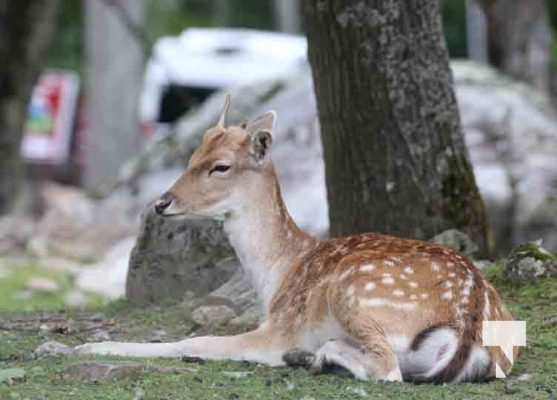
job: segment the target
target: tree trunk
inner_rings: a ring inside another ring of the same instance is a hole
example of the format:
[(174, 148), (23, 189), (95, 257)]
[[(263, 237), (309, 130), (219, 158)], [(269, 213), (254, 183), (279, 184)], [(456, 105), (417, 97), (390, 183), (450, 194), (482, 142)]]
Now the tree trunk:
[(551, 30), (546, 2), (545, 0), (482, 0), (488, 23), (488, 50), (489, 60), (491, 64), (517, 79), (527, 82), (542, 92), (549, 93), (550, 73), (550, 62)]
[(102, 189), (105, 184), (116, 176), (123, 162), (136, 154), (140, 146), (140, 135), (138, 113), (139, 99), (143, 76), (144, 38), (137, 27), (141, 26), (143, 15), (143, 0), (121, 0), (115, 1), (85, 0), (86, 80), (86, 91), (87, 95), (86, 110), (88, 125), (85, 151), (86, 155), (85, 184), (90, 189)]
[(22, 177), (22, 163), (20, 157), (20, 146), (27, 113), (27, 107), (38, 72), (39, 65), (47, 48), (55, 26), (58, 6), (58, 0), (0, 0), (0, 215), (10, 211), (19, 189)]
[(466, 0), (466, 24), (467, 40), (468, 58), (475, 61), (486, 65), (488, 61), (487, 36), (487, 23), (485, 15), (481, 5), (480, 0)]
[(276, 26), (280, 31), (290, 33), (299, 33), (301, 23), (300, 19), (299, 0), (273, 0), (274, 12), (275, 16)]
[(437, 0), (418, 0), (410, 2), (400, 0), (382, 1), (304, 0), (310, 62), (313, 72), (324, 150), (331, 231), (334, 236), (373, 230), (413, 238), (429, 238), (446, 229), (457, 228), (465, 232), (486, 252), (486, 227), (483, 204), (478, 192), (463, 140), (453, 88), (448, 53), (443, 39)]

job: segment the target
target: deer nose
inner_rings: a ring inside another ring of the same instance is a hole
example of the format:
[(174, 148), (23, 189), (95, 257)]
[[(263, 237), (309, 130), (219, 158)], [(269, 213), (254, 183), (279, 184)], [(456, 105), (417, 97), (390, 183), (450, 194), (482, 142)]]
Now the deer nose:
[(162, 215), (165, 209), (167, 209), (172, 202), (172, 196), (170, 193), (166, 193), (160, 197), (156, 202), (154, 207), (157, 214)]

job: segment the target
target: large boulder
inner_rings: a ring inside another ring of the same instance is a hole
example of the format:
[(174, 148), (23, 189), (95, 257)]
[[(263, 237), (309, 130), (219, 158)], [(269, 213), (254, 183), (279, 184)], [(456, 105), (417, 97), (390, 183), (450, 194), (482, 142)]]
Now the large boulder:
[(230, 279), (238, 267), (238, 263), (219, 223), (208, 220), (176, 220), (159, 216), (151, 210), (147, 210), (143, 219), (143, 227), (130, 256), (128, 276), (126, 286), (126, 296), (133, 304), (158, 303), (168, 301), (168, 299), (177, 300), (202, 296), (216, 289)]

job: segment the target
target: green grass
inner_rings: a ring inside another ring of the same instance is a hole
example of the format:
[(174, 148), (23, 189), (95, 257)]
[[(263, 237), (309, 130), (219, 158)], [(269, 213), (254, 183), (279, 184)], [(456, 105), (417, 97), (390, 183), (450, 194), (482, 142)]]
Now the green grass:
[[(521, 353), (509, 378), (496, 380), (485, 384), (431, 385), (364, 383), (343, 376), (330, 374), (313, 376), (303, 369), (275, 368), (232, 362), (185, 363), (179, 360), (162, 360), (140, 359), (147, 366), (160, 366), (173, 367), (173, 371), (163, 373), (150, 371), (132, 379), (124, 379), (113, 382), (86, 382), (72, 378), (70, 372), (74, 363), (94, 359), (109, 359), (105, 357), (74, 357), (39, 360), (30, 359), (29, 354), (37, 345), (47, 340), (55, 340), (73, 345), (84, 340), (82, 333), (45, 333), (39, 330), (27, 329), (0, 330), (0, 369), (8, 367), (20, 367), (26, 370), (26, 380), (10, 385), (0, 384), (0, 399), (24, 398), (69, 399), (133, 399), (139, 390), (144, 394), (144, 399), (315, 399), (359, 399), (363, 398), (396, 399), (554, 399), (557, 389), (557, 279), (548, 279), (521, 285), (500, 279), (500, 270), (496, 266), (486, 274), (499, 290), (517, 319), (527, 320), (528, 346)], [(165, 328), (172, 337), (186, 334), (191, 327), (186, 322), (188, 310), (182, 306), (133, 309), (123, 300), (110, 305), (104, 309), (105, 317), (117, 321), (121, 337), (140, 338), (155, 328)], [(246, 371), (252, 373), (246, 377), (234, 378), (226, 375), (225, 371)], [(13, 314), (0, 314), (0, 320), (13, 318)], [(528, 380), (516, 379), (524, 373), (531, 374)], [(70, 313), (69, 318), (77, 317)]]
[[(58, 310), (66, 308), (64, 302), (64, 297), (73, 286), (73, 279), (70, 274), (46, 269), (37, 264), (29, 263), (25, 263), (20, 265), (1, 266), (2, 270), (0, 277), (0, 312), (29, 312), (47, 310)], [(27, 290), (26, 285), (28, 280), (33, 277), (43, 277), (48, 278), (58, 283), (59, 287), (58, 291), (50, 293), (31, 291)], [(102, 303), (100, 297), (92, 294), (86, 294), (87, 303), (93, 307), (99, 307)], [(22, 297), (21, 293), (28, 292), (29, 297)]]

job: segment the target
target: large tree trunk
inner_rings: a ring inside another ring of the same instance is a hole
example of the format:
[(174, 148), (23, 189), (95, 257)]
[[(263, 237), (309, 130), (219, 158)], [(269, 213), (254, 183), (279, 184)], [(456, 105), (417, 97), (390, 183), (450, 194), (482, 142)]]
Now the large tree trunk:
[(549, 92), (551, 31), (547, 7), (545, 0), (482, 0), (488, 23), (489, 62), (509, 75), (526, 82), (543, 92)]
[(452, 82), (448, 53), (443, 39), (437, 0), (418, 0), (410, 2), (400, 0), (384, 1), (305, 0), (304, 5), (310, 60), (313, 72), (324, 150), (331, 230), (333, 236), (373, 230), (414, 238), (429, 238), (441, 231), (451, 228), (462, 229), (486, 252), (486, 227), (483, 204), (478, 192), (463, 140)]
[(37, 74), (39, 65), (46, 50), (55, 25), (58, 5), (58, 0), (0, 0), (0, 215), (9, 212), (18, 192), (22, 176), (22, 165), (20, 157), (20, 145), (27, 112), (27, 106)]

